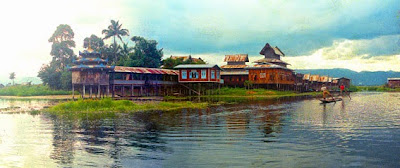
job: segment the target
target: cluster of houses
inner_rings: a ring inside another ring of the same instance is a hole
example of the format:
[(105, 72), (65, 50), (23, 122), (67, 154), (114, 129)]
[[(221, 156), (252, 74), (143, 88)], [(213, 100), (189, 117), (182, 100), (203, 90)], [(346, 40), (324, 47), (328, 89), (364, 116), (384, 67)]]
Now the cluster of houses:
[[(264, 88), (282, 90), (291, 90), (300, 91), (319, 90), (323, 84), (331, 88), (341, 85), (350, 86), (350, 79), (346, 78), (336, 78), (325, 76), (297, 73), (286, 66), (291, 65), (281, 60), (281, 57), (286, 55), (277, 47), (272, 47), (267, 43), (260, 52), (265, 58), (252, 62), (256, 64), (249, 66), (245, 64), (250, 60), (247, 54), (226, 55), (224, 61), (227, 64), (222, 66), (207, 64), (188, 64), (175, 66), (174, 70), (157, 68), (111, 66), (106, 65), (108, 60), (101, 59), (101, 54), (89, 48), (83, 52), (79, 52), (80, 58), (74, 61), (75, 66), (69, 68), (72, 73), (72, 89), (80, 91), (82, 97), (88, 93), (90, 97), (99, 97), (111, 94), (114, 97), (125, 97), (144, 96), (181, 94), (188, 95), (199, 95), (206, 94), (209, 89), (213, 90), (222, 86), (237, 87), (244, 87), (248, 85), (257, 88)], [(176, 56), (172, 56), (169, 58), (178, 59), (190, 59), (194, 62), (202, 59), (189, 56), (182, 57)]]

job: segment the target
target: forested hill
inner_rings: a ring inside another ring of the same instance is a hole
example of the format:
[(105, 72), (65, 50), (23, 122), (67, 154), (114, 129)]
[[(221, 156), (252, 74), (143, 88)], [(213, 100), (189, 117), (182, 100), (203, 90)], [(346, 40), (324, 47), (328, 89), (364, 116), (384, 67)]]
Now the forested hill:
[(387, 82), (387, 78), (400, 77), (400, 72), (390, 71), (364, 71), (358, 72), (347, 69), (302, 69), (300, 70), (295, 70), (296, 72), (305, 74), (309, 73), (313, 74), (326, 75), (334, 77), (346, 77), (351, 79), (353, 85), (382, 85), (386, 83)]

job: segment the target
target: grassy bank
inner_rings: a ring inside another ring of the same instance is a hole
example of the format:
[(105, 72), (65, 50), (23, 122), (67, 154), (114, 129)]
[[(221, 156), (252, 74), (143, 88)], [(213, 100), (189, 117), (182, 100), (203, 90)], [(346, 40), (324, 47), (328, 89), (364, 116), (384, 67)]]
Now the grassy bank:
[(158, 110), (167, 111), (180, 109), (185, 108), (205, 108), (209, 105), (206, 103), (194, 103), (189, 101), (181, 102), (150, 102), (138, 104), (128, 100), (113, 100), (109, 99), (93, 100), (88, 99), (86, 100), (81, 100), (64, 102), (46, 109), (47, 112), (54, 113), (60, 113), (83, 112), (130, 112), (145, 111)]
[(11, 86), (5, 87), (0, 89), (0, 96), (35, 96), (54, 95), (69, 95), (73, 93), (71, 91), (57, 90), (53, 90), (48, 87), (49, 86), (39, 85), (19, 85), (15, 86)]
[(352, 86), (352, 88), (355, 88), (355, 91), (368, 91), (385, 92), (400, 92), (400, 88), (393, 89), (388, 87), (382, 86)]
[(210, 93), (216, 93), (212, 95), (207, 95), (207, 97), (248, 97), (255, 98), (253, 97), (264, 98), (276, 98), (282, 97), (303, 96), (308, 95), (315, 96), (320, 94), (322, 93), (316, 92), (311, 92), (299, 93), (291, 91), (281, 91), (265, 89), (248, 89), (250, 90), (243, 88), (234, 88), (224, 87), (220, 89), (219, 93), (218, 94), (218, 90), (213, 91)]

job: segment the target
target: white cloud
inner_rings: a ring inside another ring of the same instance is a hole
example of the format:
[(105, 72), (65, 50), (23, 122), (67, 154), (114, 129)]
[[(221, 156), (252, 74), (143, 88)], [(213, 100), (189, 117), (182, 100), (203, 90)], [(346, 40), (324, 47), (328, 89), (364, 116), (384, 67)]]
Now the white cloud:
[[(388, 71), (386, 70), (400, 71), (400, 51), (398, 46), (397, 48), (396, 40), (400, 39), (399, 34), (394, 36), (382, 36), (374, 39), (352, 40), (346, 39), (334, 41), (331, 46), (318, 49), (313, 54), (293, 57), (286, 57), (283, 59), (292, 64), (291, 68), (296, 69), (322, 69), (345, 68), (357, 71)], [(390, 55), (383, 55), (382, 52), (390, 53)]]

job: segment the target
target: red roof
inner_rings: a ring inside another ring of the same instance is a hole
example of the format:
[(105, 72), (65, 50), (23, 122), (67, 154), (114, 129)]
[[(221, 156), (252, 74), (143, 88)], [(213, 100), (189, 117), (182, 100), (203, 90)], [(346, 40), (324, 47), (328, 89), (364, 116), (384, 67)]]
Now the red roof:
[(163, 69), (157, 68), (153, 68), (135, 67), (129, 67), (119, 66), (115, 66), (114, 71), (115, 72), (121, 72), (134, 73), (151, 74), (159, 74), (174, 75), (178, 75), (178, 71), (176, 70)]

